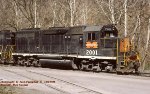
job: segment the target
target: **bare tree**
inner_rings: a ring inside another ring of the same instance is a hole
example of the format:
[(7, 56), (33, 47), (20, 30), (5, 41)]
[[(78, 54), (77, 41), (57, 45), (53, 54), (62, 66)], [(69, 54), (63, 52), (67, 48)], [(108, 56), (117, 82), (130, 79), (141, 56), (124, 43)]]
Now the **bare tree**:
[(124, 11), (125, 15), (125, 19), (124, 22), (125, 20), (124, 24), (125, 22), (124, 26), (125, 27), (124, 31), (125, 29), (124, 36), (127, 37), (127, 20), (128, 22), (127, 15), (127, 4), (128, 0), (125, 0), (124, 5), (124, 9), (125, 13)]
[(118, 29), (120, 37), (124, 36), (129, 37), (133, 40), (132, 41), (141, 55), (141, 61), (144, 69), (148, 61), (148, 58), (150, 58), (150, 54), (148, 53), (149, 49), (150, 51), (149, 30), (147, 30), (147, 27), (149, 27), (150, 12), (149, 8), (150, 8), (149, 0), (0, 0), (0, 28), (2, 29), (6, 29), (17, 30), (23, 28), (27, 28), (31, 27), (34, 28), (38, 27), (43, 28), (47, 28), (53, 26), (66, 26), (87, 25), (95, 25), (112, 23), (113, 24), (117, 24)]
[(36, 8), (35, 9), (36, 5), (35, 7), (36, 3), (34, 0), (14, 0), (14, 1), (21, 12), (21, 13), (27, 20), (27, 22), (28, 20), (30, 25), (28, 26), (33, 28), (36, 26), (35, 23), (36, 25), (35, 21), (36, 23), (35, 18), (36, 17), (34, 13), (37, 13), (33, 11), (37, 11), (35, 10)]

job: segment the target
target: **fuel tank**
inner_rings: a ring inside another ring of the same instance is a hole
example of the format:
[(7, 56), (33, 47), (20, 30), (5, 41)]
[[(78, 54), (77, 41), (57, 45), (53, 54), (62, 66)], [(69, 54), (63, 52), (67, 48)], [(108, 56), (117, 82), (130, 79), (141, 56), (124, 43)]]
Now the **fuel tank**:
[(52, 56), (42, 55), (38, 55), (38, 58), (41, 59), (50, 59), (61, 60), (63, 58), (60, 56)]
[(71, 60), (61, 60), (47, 59), (40, 59), (39, 62), (41, 65), (41, 67), (56, 68), (65, 69), (77, 69), (77, 68), (73, 61)]

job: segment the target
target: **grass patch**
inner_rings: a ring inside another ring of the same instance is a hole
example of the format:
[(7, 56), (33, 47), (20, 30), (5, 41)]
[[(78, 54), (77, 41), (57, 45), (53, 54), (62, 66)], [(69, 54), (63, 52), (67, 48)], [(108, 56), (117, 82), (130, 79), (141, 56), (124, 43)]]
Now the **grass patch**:
[(145, 65), (145, 70), (150, 70), (150, 62), (147, 62)]
[(0, 86), (0, 94), (15, 94), (14, 89), (15, 88), (9, 87)]

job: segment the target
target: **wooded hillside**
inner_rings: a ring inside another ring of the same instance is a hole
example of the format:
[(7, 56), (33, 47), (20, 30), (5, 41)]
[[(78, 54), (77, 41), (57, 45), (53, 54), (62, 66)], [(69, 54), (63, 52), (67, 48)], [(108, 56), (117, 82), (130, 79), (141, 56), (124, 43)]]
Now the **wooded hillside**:
[(150, 43), (149, 39), (150, 29), (150, 0), (0, 0), (0, 30), (6, 29), (10, 29), (14, 31), (15, 31), (22, 28), (46, 28), (54, 26), (66, 26), (87, 25), (91, 25), (112, 24), (116, 24), (117, 27), (119, 31), (119, 35), (122, 37), (126, 36), (130, 38), (139, 52), (141, 56), (141, 62), (144, 67), (146, 63), (146, 68), (150, 67)]

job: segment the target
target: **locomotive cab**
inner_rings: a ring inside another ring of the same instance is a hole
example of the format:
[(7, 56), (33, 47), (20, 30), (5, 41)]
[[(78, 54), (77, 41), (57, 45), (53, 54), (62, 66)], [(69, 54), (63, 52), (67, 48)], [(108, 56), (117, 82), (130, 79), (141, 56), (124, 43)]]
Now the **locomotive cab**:
[(98, 50), (97, 50), (99, 47), (99, 40), (100, 34), (99, 33), (101, 29), (101, 27), (99, 26), (89, 26), (85, 28), (84, 33), (84, 41), (83, 39), (84, 43), (85, 53), (84, 54), (88, 56), (94, 56), (98, 55), (98, 51), (97, 53)]
[(84, 33), (84, 38), (86, 38), (82, 41), (84, 41), (85, 55), (92, 56), (113, 56), (111, 57), (115, 56), (116, 52), (115, 54), (113, 50), (112, 52), (112, 49), (116, 48), (117, 44), (117, 40), (118, 32), (115, 26), (113, 25), (106, 25), (102, 26), (90, 26), (85, 28)]
[(85, 57), (91, 58), (83, 61), (82, 62), (82, 66), (87, 66), (84, 68), (88, 69), (97, 70), (106, 70), (104, 69), (110, 70), (116, 68), (116, 58), (117, 40), (118, 32), (115, 26), (113, 25), (106, 25), (102, 26), (87, 26), (84, 31), (84, 38), (83, 42), (84, 46), (84, 53)]

